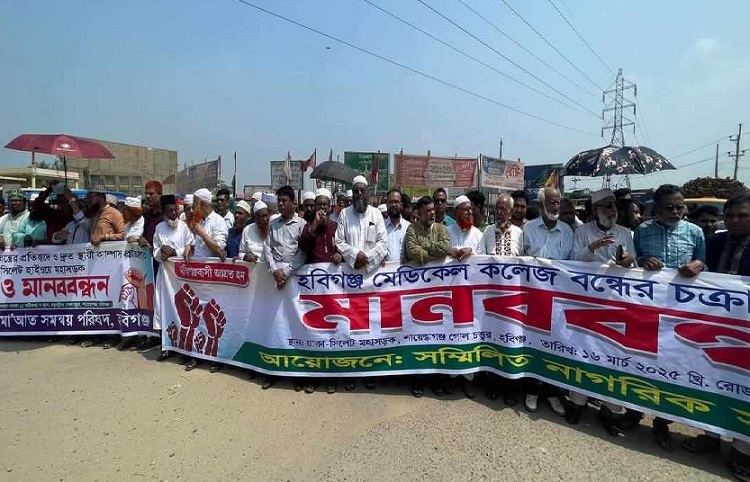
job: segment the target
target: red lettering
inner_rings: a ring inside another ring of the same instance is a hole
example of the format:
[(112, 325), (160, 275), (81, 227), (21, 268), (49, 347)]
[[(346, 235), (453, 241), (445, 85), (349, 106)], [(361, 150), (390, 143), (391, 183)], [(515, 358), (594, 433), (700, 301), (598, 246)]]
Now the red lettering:
[(731, 327), (706, 323), (685, 322), (675, 326), (675, 335), (692, 345), (696, 345), (714, 363), (742, 369), (750, 372), (750, 332)]
[[(572, 308), (564, 308), (566, 323), (583, 329), (612, 341), (625, 348), (656, 354), (658, 350), (658, 339), (659, 319), (658, 312), (634, 306), (627, 309), (607, 308), (582, 309)], [(620, 330), (612, 326), (614, 324), (624, 327)]]
[(5, 279), (2, 283), (2, 291), (5, 296), (9, 298), (13, 298), (15, 296), (15, 292), (14, 283), (12, 279)]
[(507, 320), (513, 321), (537, 330), (541, 330), (547, 333), (551, 332), (552, 293), (542, 290), (531, 292), (526, 290), (509, 292), (505, 291), (490, 290), (488, 294), (497, 296), (488, 297), (482, 301), (485, 311)]
[(455, 325), (473, 324), (474, 320), (472, 293), (474, 289), (470, 286), (458, 286), (448, 288), (432, 294), (425, 294), (425, 296), (414, 303), (411, 308), (411, 315), (414, 321), (420, 323), (441, 323), (445, 321), (445, 313), (441, 313), (440, 308), (449, 308), (452, 313), (453, 321)]
[(350, 295), (300, 295), (300, 301), (316, 306), (302, 316), (302, 322), (308, 328), (319, 331), (335, 331), (339, 322), (348, 322), (351, 332), (366, 331), (370, 330), (369, 301), (371, 295), (367, 294), (359, 295), (354, 294)]

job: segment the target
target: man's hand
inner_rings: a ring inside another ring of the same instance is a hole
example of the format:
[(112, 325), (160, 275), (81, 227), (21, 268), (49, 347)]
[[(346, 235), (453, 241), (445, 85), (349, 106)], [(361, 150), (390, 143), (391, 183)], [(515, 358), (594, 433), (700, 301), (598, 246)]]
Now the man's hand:
[(624, 252), (623, 253), (623, 257), (615, 260), (615, 263), (620, 266), (625, 267), (631, 267), (633, 264), (634, 260), (633, 256), (628, 253)]
[(613, 235), (607, 235), (603, 237), (594, 241), (588, 246), (588, 250), (593, 253), (598, 249), (614, 244), (615, 240)]
[(661, 261), (654, 257), (644, 257), (639, 260), (638, 264), (645, 269), (651, 271), (657, 271), (662, 269), (663, 265)]
[(363, 251), (359, 251), (355, 260), (354, 267), (355, 269), (359, 269), (367, 265), (367, 257), (366, 255)]
[(247, 252), (244, 258), (244, 261), (254, 263), (258, 261), (258, 258), (251, 252)]
[(224, 262), (226, 259), (226, 251), (223, 249), (222, 249), (219, 257), (220, 257), (221, 262)]
[[(141, 236), (138, 240), (138, 244), (140, 245), (138, 246), (151, 248), (151, 246), (148, 241), (145, 237)], [(164, 247), (162, 247), (162, 252), (164, 249)], [(175, 255), (171, 255), (169, 256), (173, 256)]]
[(343, 260), (343, 258), (341, 254), (337, 252), (332, 256), (332, 260), (336, 265), (340, 264)]
[(164, 245), (161, 247), (162, 259), (168, 259), (168, 258), (177, 256), (176, 252), (172, 247), (167, 245)]
[(678, 272), (684, 277), (694, 277), (698, 275), (703, 269), (703, 262), (699, 260), (693, 260), (678, 269)]
[(190, 260), (192, 253), (192, 246), (186, 246), (183, 255), (183, 257), (186, 262), (190, 262)]
[(103, 241), (102, 236), (95, 234), (91, 236), (90, 242), (93, 246), (97, 246)]
[(200, 223), (196, 223), (191, 226), (191, 229), (195, 235), (202, 237), (207, 234), (206, 233), (203, 227)]
[(277, 288), (281, 289), (284, 285), (286, 282), (287, 278), (283, 270), (281, 269), (277, 269), (277, 270), (273, 272), (273, 277), (277, 285)]

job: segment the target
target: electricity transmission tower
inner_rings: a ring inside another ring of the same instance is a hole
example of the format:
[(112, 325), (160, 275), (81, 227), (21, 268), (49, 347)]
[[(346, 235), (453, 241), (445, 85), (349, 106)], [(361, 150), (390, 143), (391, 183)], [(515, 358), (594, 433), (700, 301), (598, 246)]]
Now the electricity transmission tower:
[[(625, 97), (625, 91), (632, 89), (634, 98), (637, 97), (637, 86), (624, 78), (621, 67), (618, 71), (614, 84), (609, 89), (604, 91), (602, 97), (602, 101), (604, 105), (602, 112), (602, 121), (607, 122), (602, 128), (602, 138), (605, 131), (612, 131), (610, 145), (621, 147), (625, 146), (623, 128), (633, 126), (633, 132), (635, 135), (635, 122), (629, 118), (625, 117), (624, 112), (631, 109), (634, 117), (636, 114), (636, 104)], [(608, 175), (603, 183), (606, 187), (610, 186), (611, 181)], [(624, 181), (628, 188), (630, 187), (630, 181), (629, 176), (625, 175)]]

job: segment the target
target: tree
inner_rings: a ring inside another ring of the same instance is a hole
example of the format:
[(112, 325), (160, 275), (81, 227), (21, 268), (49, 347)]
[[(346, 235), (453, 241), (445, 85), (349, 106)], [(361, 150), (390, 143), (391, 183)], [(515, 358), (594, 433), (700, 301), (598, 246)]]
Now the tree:
[(708, 177), (704, 177), (691, 180), (685, 183), (682, 188), (685, 198), (696, 198), (709, 197), (723, 199), (729, 199), (736, 196), (750, 193), (748, 189), (742, 182), (732, 180), (729, 178), (719, 179)]
[(49, 163), (47, 163), (47, 162), (43, 160), (41, 161), (36, 162), (36, 166), (39, 168), (44, 169), (49, 169), (50, 167)]

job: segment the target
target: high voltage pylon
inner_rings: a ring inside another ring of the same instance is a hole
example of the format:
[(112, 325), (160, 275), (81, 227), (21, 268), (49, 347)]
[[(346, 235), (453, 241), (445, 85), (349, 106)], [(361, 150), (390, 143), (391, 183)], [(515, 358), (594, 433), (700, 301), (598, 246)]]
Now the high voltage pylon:
[(632, 126), (635, 134), (635, 122), (624, 116), (624, 111), (632, 108), (633, 115), (636, 116), (636, 104), (628, 99), (625, 99), (624, 94), (626, 90), (633, 89), (633, 97), (637, 97), (637, 86), (623, 78), (621, 67), (617, 73), (616, 79), (613, 86), (609, 89), (604, 91), (602, 97), (602, 102), (606, 105), (602, 111), (602, 120), (605, 121), (605, 117), (608, 112), (613, 112), (611, 123), (605, 125), (602, 129), (602, 137), (604, 137), (604, 132), (608, 130), (612, 130), (612, 135), (610, 144), (616, 146), (621, 147), (625, 146), (623, 128)]

